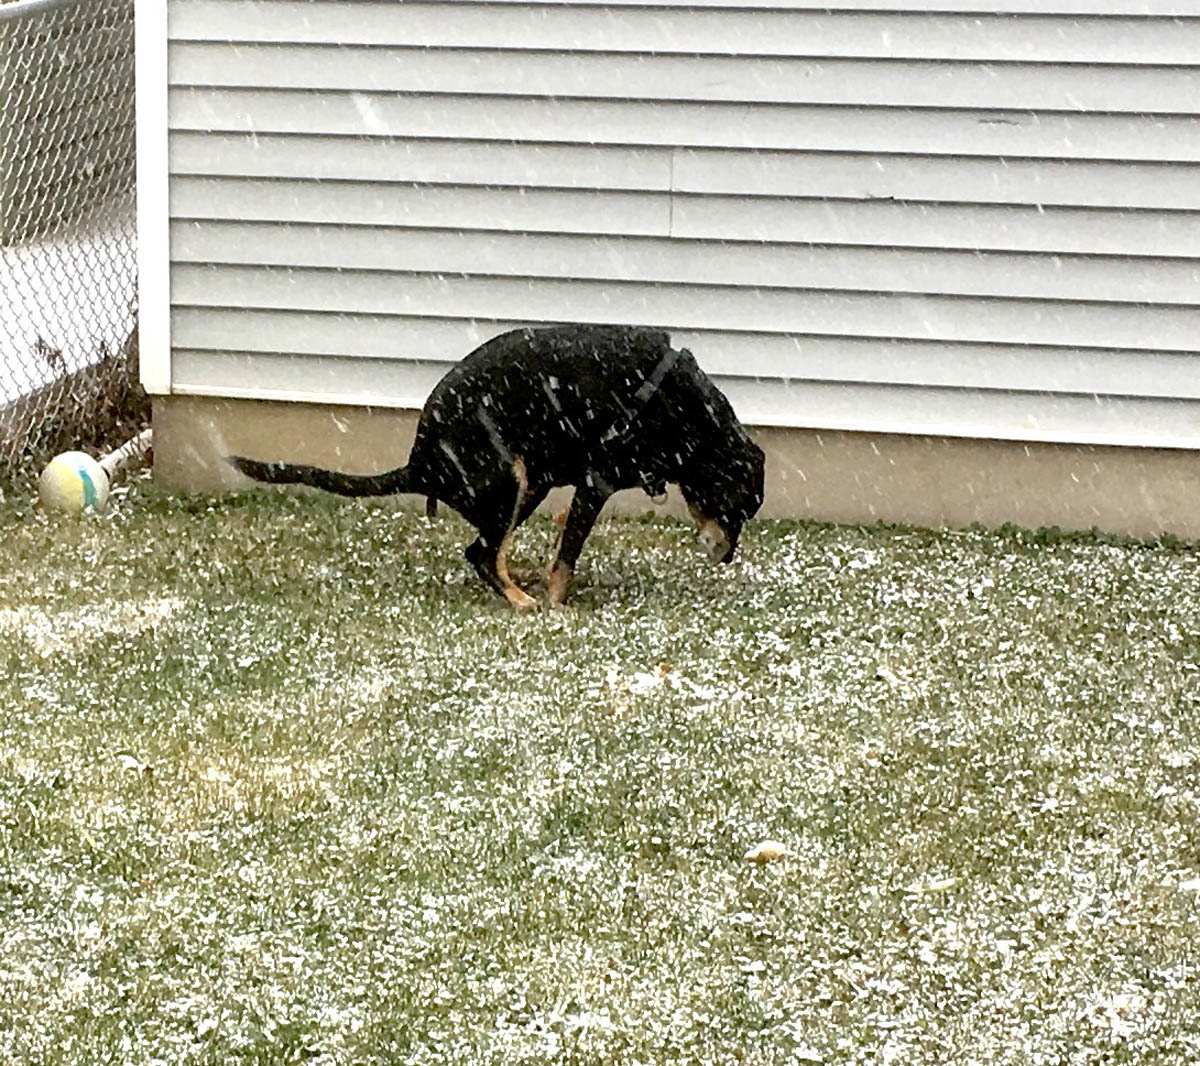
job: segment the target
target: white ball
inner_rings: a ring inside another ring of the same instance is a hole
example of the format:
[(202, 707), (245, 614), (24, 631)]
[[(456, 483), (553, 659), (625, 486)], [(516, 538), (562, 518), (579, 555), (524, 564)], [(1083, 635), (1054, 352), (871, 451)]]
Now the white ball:
[(78, 514), (86, 509), (97, 512), (104, 510), (109, 494), (109, 480), (104, 470), (95, 459), (83, 452), (73, 451), (59, 454), (47, 464), (39, 479), (39, 494), (43, 506), (49, 510)]

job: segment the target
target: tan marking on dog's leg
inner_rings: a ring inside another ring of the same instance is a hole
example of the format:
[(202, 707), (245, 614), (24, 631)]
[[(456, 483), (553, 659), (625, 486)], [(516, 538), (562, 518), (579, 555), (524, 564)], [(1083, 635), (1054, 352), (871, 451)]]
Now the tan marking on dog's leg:
[(515, 607), (522, 610), (537, 609), (538, 602), (513, 582), (508, 572), (507, 555), (510, 549), (517, 521), (524, 506), (528, 490), (527, 472), (523, 460), (518, 457), (513, 461), (512, 471), (518, 483), (518, 492), (507, 532), (496, 555), (496, 573), (500, 580), (505, 598)]
[(504, 596), (513, 607), (519, 610), (536, 610), (539, 606), (538, 601), (531, 596), (514, 583), (508, 581), (504, 590)]
[(538, 607), (538, 602), (515, 583), (509, 575), (507, 563), (507, 554), (511, 546), (512, 536), (511, 530), (503, 541), (496, 558), (496, 572), (501, 582), (506, 599), (514, 606), (520, 609), (534, 609)]
[(564, 533), (564, 528), (560, 527), (557, 532), (550, 554), (551, 561), (551, 571), (557, 564), (562, 545)]
[(548, 601), (551, 607), (559, 607), (563, 606), (567, 590), (573, 569), (560, 559), (560, 555), (567, 521), (572, 505), (568, 505), (559, 516), (555, 516), (555, 522), (559, 526), (551, 554), (551, 564), (548, 576)]
[(713, 562), (720, 562), (729, 552), (730, 544), (728, 536), (717, 522), (710, 520), (706, 520), (701, 527), (699, 540), (704, 550)]
[(549, 575), (549, 602), (552, 607), (560, 607), (564, 606), (566, 596), (573, 573), (573, 569), (563, 561), (556, 558)]
[(729, 550), (729, 537), (720, 524), (704, 515), (698, 508), (689, 503), (687, 508), (698, 528), (700, 542), (704, 551), (715, 562), (721, 561)]
[(547, 578), (548, 588), (548, 602), (551, 607), (559, 607), (563, 605), (570, 578), (573, 570), (560, 560), (560, 555), (564, 533), (565, 520), (560, 527), (556, 536), (551, 553), (551, 563)]

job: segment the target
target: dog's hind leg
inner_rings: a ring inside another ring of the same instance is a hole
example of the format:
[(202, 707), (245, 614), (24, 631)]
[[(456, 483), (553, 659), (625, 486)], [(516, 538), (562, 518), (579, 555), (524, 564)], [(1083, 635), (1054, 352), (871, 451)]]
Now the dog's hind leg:
[(517, 485), (511, 508), (506, 512), (493, 512), (476, 524), (480, 535), (466, 550), (466, 556), (484, 581), (519, 609), (535, 609), (538, 603), (516, 584), (508, 573), (507, 556), (515, 529), (529, 514), (546, 492), (530, 493), (525, 466), (521, 458), (513, 460), (511, 470)]
[(577, 487), (562, 530), (557, 541), (549, 575), (549, 602), (552, 607), (563, 606), (575, 566), (584, 544), (610, 493), (595, 485), (584, 485)]

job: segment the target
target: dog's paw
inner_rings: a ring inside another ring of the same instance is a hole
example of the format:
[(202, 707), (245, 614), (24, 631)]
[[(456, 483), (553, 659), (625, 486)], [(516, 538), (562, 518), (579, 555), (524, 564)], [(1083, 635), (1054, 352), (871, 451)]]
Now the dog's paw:
[(513, 585), (504, 590), (504, 596), (513, 607), (523, 612), (540, 610), (540, 602), (518, 587)]

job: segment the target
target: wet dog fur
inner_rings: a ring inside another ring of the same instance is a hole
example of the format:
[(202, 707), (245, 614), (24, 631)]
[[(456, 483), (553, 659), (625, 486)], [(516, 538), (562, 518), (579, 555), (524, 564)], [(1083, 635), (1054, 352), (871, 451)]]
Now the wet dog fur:
[(507, 556), (513, 533), (556, 486), (574, 486), (574, 495), (554, 551), (549, 573), (549, 603), (562, 605), (581, 549), (608, 497), (620, 489), (639, 487), (660, 497), (668, 483), (677, 484), (716, 562), (732, 559), (744, 523), (758, 511), (763, 497), (764, 455), (738, 421), (730, 405), (687, 350), (673, 349), (667, 333), (649, 328), (578, 325), (509, 331), (486, 342), (453, 367), (433, 390), (422, 411), (407, 465), (376, 475), (352, 475), (306, 465), (228, 457), (234, 467), (255, 480), (276, 484), (304, 484), (348, 496), (423, 493), (432, 511), (440, 499), (455, 509), (479, 531), (464, 553), (482, 579), (517, 608), (534, 608), (538, 603), (509, 577)]

